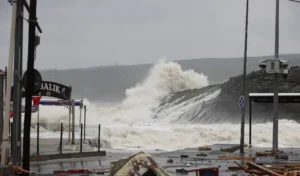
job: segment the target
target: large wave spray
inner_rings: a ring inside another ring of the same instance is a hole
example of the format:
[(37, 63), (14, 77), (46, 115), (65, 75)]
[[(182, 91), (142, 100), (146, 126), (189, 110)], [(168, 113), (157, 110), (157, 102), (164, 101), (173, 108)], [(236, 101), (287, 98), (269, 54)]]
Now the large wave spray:
[[(172, 93), (188, 89), (194, 89), (203, 87), (208, 85), (208, 78), (202, 74), (197, 73), (192, 70), (183, 71), (178, 63), (161, 61), (152, 67), (143, 83), (139, 83), (135, 86), (126, 90), (126, 97), (119, 105), (112, 107), (97, 107), (86, 100), (83, 102), (88, 105), (89, 110), (87, 112), (90, 124), (95, 124), (95, 122), (105, 124), (113, 124), (117, 123), (126, 124), (143, 124), (150, 123), (153, 116), (153, 109), (157, 107), (163, 98)], [(67, 122), (68, 118), (67, 112), (60, 107), (41, 107), (41, 120), (45, 123), (50, 122), (58, 122), (59, 119), (62, 122)]]
[[(186, 111), (190, 108), (197, 108), (196, 102), (206, 101), (211, 98), (215, 98), (219, 94), (219, 90), (208, 95), (196, 97), (195, 101), (188, 101), (189, 104), (179, 104), (161, 114), (166, 117), (159, 120), (152, 119), (156, 115), (154, 110), (161, 104), (161, 100), (170, 94), (183, 90), (200, 88), (209, 85), (207, 77), (192, 70), (184, 71), (178, 63), (162, 61), (153, 66), (145, 80), (133, 87), (126, 90), (126, 98), (118, 105), (109, 107), (101, 106), (91, 103), (87, 100), (83, 100), (88, 109), (87, 114), (87, 138), (97, 138), (97, 124), (102, 124), (101, 131), (102, 140), (106, 141), (114, 149), (142, 148), (155, 149), (174, 149), (218, 143), (239, 143), (239, 139), (240, 125), (227, 124), (201, 125), (167, 124), (181, 111)], [(68, 109), (61, 107), (51, 107), (41, 106), (40, 111), (40, 122), (43, 126), (41, 136), (45, 138), (59, 138), (59, 128), (61, 122), (67, 127), (68, 123)], [(256, 124), (253, 128), (253, 144), (256, 146), (271, 146), (271, 137), (272, 131), (271, 124)], [(297, 134), (297, 123), (292, 121), (280, 121), (280, 124), (286, 128), (294, 128), (296, 131), (287, 135), (280, 134), (280, 143), (283, 141), (284, 146), (294, 146), (299, 143), (300, 138)], [(76, 122), (79, 122), (79, 111), (77, 107), (76, 112)], [(34, 114), (33, 119), (33, 125), (36, 119)]]

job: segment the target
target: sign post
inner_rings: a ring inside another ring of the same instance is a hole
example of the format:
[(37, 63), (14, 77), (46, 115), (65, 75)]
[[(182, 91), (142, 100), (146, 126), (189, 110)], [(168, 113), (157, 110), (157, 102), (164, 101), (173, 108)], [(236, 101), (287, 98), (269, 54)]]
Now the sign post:
[(67, 128), (69, 128), (68, 132), (69, 130), (68, 137), (68, 141), (70, 144), (71, 140), (71, 119), (72, 111), (71, 107), (72, 109), (71, 103), (72, 105), (71, 100), (72, 88), (70, 85), (69, 90), (70, 88), (70, 94), (68, 103), (69, 111), (69, 127)]
[(75, 145), (75, 100), (73, 99), (71, 100), (72, 104), (72, 140), (71, 144)]
[(40, 128), (39, 123), (39, 103), (41, 99), (42, 96), (36, 96), (32, 97), (33, 101), (33, 105), (35, 106), (32, 106), (37, 108), (37, 122), (36, 126), (37, 130), (37, 155), (39, 155), (39, 126)]
[(243, 95), (241, 96), (240, 97), (238, 101), (239, 107), (242, 109), (245, 105), (245, 99)]
[(84, 105), (84, 141), (86, 138), (86, 114), (87, 108), (86, 110), (86, 105)]
[(79, 107), (80, 108), (80, 112), (79, 123), (79, 129), (81, 124), (82, 118), (82, 108), (83, 106), (82, 105), (83, 103), (81, 99), (81, 103)]

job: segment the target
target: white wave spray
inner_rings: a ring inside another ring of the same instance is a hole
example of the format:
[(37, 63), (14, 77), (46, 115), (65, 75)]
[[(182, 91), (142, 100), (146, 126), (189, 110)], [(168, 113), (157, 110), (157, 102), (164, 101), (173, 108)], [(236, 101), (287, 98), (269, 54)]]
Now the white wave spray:
[[(171, 94), (183, 90), (200, 88), (209, 85), (207, 77), (192, 70), (184, 71), (178, 63), (161, 61), (155, 65), (149, 72), (147, 78), (142, 82), (131, 88), (126, 90), (126, 97), (119, 105), (112, 107), (99, 107), (85, 99), (84, 102), (88, 109), (87, 114), (87, 138), (97, 138), (97, 124), (101, 124), (101, 134), (102, 140), (108, 142), (113, 149), (127, 149), (132, 148), (155, 149), (176, 149), (218, 143), (239, 143), (240, 125), (225, 124), (203, 125), (186, 125), (180, 124), (174, 125), (168, 124), (181, 110), (188, 111), (188, 106), (179, 108), (173, 108), (172, 111), (166, 112), (166, 117), (155, 123), (152, 117), (155, 115), (153, 109), (157, 108), (162, 99)], [(62, 107), (53, 107), (41, 106), (40, 111), (40, 119), (43, 129), (41, 136), (43, 138), (59, 138), (59, 129), (60, 123), (64, 123), (66, 130), (68, 123), (68, 110)], [(271, 124), (256, 124), (253, 128), (253, 144), (256, 146), (271, 146), (271, 137), (272, 131)], [(279, 121), (284, 128), (294, 128), (295, 130), (287, 135), (283, 135), (284, 133), (280, 133), (280, 143), (283, 141), (284, 146), (295, 146), (300, 140), (297, 130), (300, 132), (300, 128), (295, 128), (298, 124), (292, 121)], [(205, 102), (208, 97), (213, 98), (218, 97), (219, 92), (213, 92), (211, 96), (206, 96)], [(76, 112), (76, 121), (79, 122), (79, 111), (77, 107)], [(34, 114), (33, 119), (33, 125), (36, 119)], [(35, 136), (34, 128), (31, 137)], [(76, 137), (79, 138), (79, 133), (76, 131)], [(190, 105), (189, 107), (195, 107), (194, 105)], [(64, 137), (68, 137), (65, 132)]]

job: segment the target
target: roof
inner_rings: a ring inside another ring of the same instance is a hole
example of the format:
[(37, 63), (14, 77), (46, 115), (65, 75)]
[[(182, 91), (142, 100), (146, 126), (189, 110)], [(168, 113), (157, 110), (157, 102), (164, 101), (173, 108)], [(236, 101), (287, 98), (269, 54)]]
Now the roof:
[(111, 162), (111, 171), (110, 176), (127, 176), (138, 175), (142, 175), (145, 171), (150, 169), (155, 175), (160, 176), (169, 176), (169, 175), (164, 169), (160, 167), (148, 153), (142, 152), (140, 152), (130, 157), (119, 160), (120, 161)]
[[(274, 93), (249, 93), (249, 97), (253, 97), (264, 96), (269, 96), (273, 97), (274, 95)], [(300, 96), (300, 93), (278, 93), (278, 96)]]
[[(273, 101), (274, 93), (249, 93), (249, 97), (250, 101), (251, 101), (255, 103), (273, 103)], [(279, 93), (278, 96), (278, 102), (281, 103), (300, 103), (300, 93)]]
[[(54, 106), (64, 106), (68, 104), (69, 102), (70, 104), (70, 101), (62, 100), (45, 99), (44, 99), (41, 99), (39, 103), (39, 105)], [(75, 100), (75, 106), (79, 106), (84, 104), (83, 103), (82, 100)]]

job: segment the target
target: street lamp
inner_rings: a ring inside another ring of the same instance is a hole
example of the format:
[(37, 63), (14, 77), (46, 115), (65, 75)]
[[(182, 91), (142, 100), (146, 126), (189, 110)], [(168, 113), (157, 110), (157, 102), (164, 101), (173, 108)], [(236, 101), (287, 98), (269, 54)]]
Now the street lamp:
[(283, 63), (287, 63), (285, 62), (287, 61), (279, 60), (279, 9), (279, 0), (276, 0), (275, 19), (275, 50), (274, 59), (272, 60), (266, 60), (262, 61), (259, 65), (261, 68), (266, 70), (266, 72), (274, 75), (274, 85), (273, 90), (274, 94), (273, 99), (273, 134), (272, 151), (274, 152), (278, 152), (278, 102), (278, 74), (283, 73)]
[(288, 63), (288, 62), (284, 60), (274, 59), (269, 59), (271, 60), (266, 60), (260, 61), (260, 65), (259, 63), (260, 68), (266, 72), (266, 73), (273, 74), (274, 76), (274, 85), (273, 89), (274, 93), (273, 102), (273, 134), (272, 151), (274, 152), (278, 152), (278, 75), (281, 75), (286, 79), (288, 75), (288, 69), (287, 71)]

